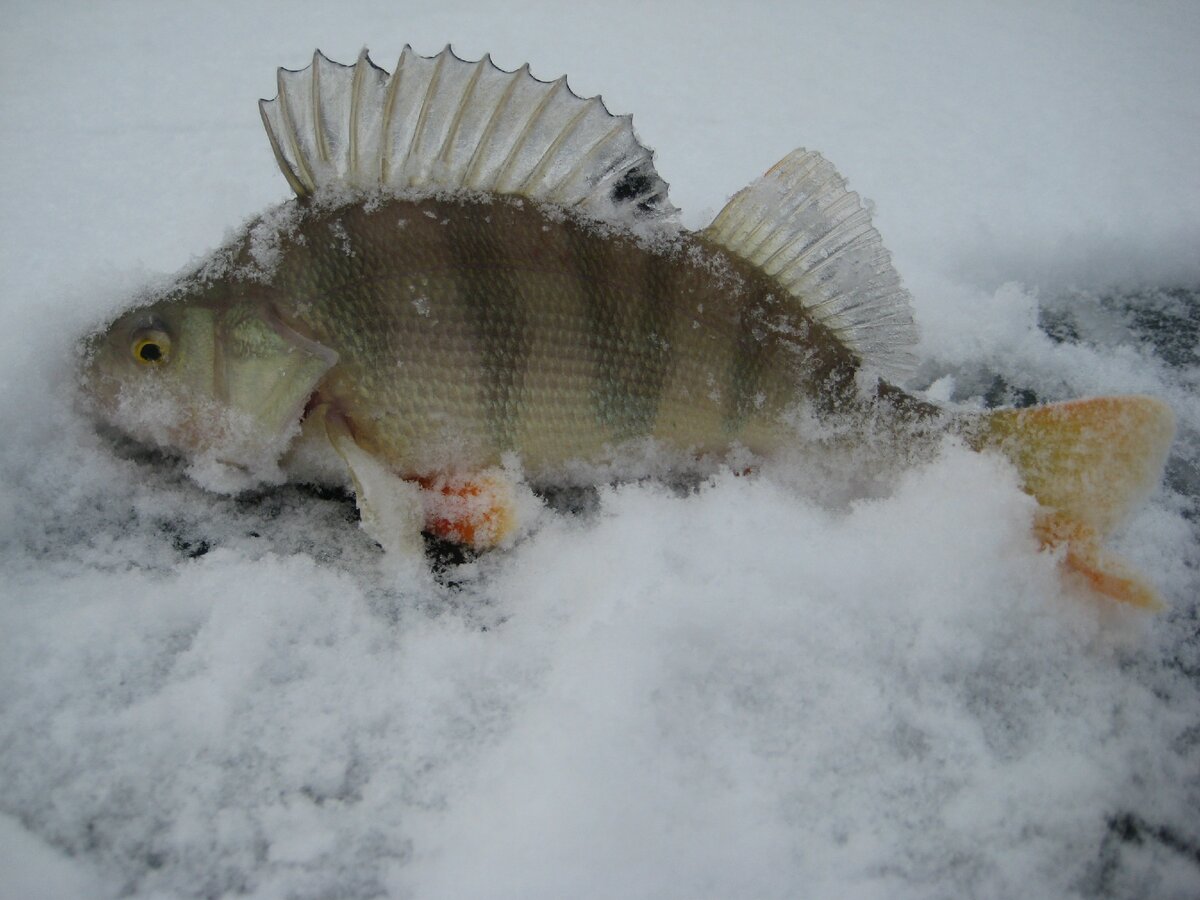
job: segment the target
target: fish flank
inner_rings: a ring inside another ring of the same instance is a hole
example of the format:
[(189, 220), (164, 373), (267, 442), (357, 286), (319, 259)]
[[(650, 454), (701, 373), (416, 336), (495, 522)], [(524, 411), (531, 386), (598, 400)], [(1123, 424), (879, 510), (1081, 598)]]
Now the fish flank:
[(764, 298), (754, 298), (754, 304), (740, 311), (738, 318), (735, 349), (730, 362), (724, 426), (727, 435), (737, 435), (744, 427), (750, 415), (762, 407), (762, 403), (755, 403), (754, 399), (761, 391), (763, 374), (769, 363), (774, 339), (766, 325), (767, 311), (763, 307), (771, 302), (771, 294)]
[[(503, 251), (491, 233), (477, 228), (454, 228), (448, 234), (448, 250), (461, 264), (460, 271), (466, 274), (461, 283), (462, 301), (465, 305), (479, 367), (483, 375), (482, 398), (490, 441), (496, 452), (502, 454), (516, 447), (522, 404), (524, 377), (529, 365), (531, 324), (525, 312), (527, 300), (511, 265), (506, 266)], [(479, 266), (479, 260), (495, 261), (483, 270)]]
[(596, 242), (586, 229), (570, 228), (571, 258), (576, 268), (575, 280), (579, 284), (589, 325), (588, 332), (597, 364), (590, 392), (594, 418), (616, 443), (653, 434), (670, 357), (666, 346), (656, 348), (652, 336), (668, 329), (672, 313), (667, 284), (655, 267), (630, 254), (623, 260), (617, 247), (607, 245), (601, 255), (595, 254)]

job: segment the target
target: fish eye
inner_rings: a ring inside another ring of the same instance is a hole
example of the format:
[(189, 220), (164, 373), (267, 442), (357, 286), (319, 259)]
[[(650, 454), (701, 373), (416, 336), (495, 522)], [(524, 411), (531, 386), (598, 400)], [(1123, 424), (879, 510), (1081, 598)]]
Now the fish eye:
[(161, 328), (151, 327), (137, 331), (132, 337), (131, 352), (135, 361), (140, 365), (155, 366), (161, 365), (169, 361), (171, 346), (170, 336)]

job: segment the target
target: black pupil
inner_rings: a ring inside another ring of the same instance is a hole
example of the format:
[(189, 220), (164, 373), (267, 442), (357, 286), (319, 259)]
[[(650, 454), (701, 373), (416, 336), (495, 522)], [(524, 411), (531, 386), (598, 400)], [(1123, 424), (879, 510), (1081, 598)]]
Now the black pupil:
[(141, 346), (139, 353), (141, 359), (148, 362), (154, 362), (160, 360), (162, 356), (161, 347), (156, 343), (148, 342)]

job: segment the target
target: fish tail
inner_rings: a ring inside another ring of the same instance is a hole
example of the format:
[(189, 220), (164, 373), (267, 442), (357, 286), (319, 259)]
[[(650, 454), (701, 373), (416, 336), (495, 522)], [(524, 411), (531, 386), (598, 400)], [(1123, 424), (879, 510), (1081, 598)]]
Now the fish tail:
[(1174, 432), (1174, 416), (1167, 404), (1145, 395), (1091, 398), (1022, 409), (995, 410), (980, 419), (968, 439), (977, 450), (998, 449), (1017, 466), (1025, 490), (1040, 502), (1034, 532), (1045, 547), (1065, 547), (1064, 564), (1099, 593), (1136, 606), (1153, 609), (1163, 606), (1155, 590), (1117, 556), (1103, 548), (1103, 541), (1159, 482)]

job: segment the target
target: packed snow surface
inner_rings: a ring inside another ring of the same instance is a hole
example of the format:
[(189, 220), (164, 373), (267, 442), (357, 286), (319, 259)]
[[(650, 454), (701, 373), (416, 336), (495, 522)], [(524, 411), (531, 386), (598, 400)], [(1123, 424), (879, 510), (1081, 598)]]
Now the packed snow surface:
[[(230, 4), (202, 9), (145, 2), (13, 4), (5, 11), (0, 143), (6, 168), (0, 248), (0, 897), (1192, 897), (1200, 895), (1200, 638), (1197, 623), (1200, 276), (1200, 9), (1194, 3), (726, 4), (467, 2), (420, 8), (392, 2)], [(722, 472), (690, 492), (647, 480), (548, 507), (514, 549), (419, 575), (391, 569), (361, 531), (348, 498), (292, 486), (233, 497), (201, 491), (176, 463), (100, 435), (73, 402), (79, 337), (286, 194), (253, 102), (274, 95), (274, 66), (304, 67), (314, 46), (348, 63), (365, 43), (385, 66), (407, 41), (428, 55), (450, 41), (460, 55), (558, 77), (635, 119), (690, 227), (705, 225), (726, 198), (799, 144), (823, 152), (876, 207), (876, 222), (916, 303), (921, 366), (908, 388), (968, 406), (1122, 392), (1152, 393), (1173, 405), (1181, 427), (1165, 483), (1113, 542), (1164, 593), (1169, 609), (1151, 617), (1095, 601), (1031, 537), (1032, 504), (1005, 463), (949, 444), (936, 459), (862, 492), (782, 462), (748, 478)]]

